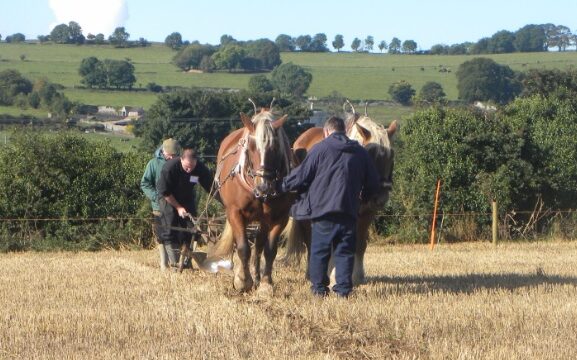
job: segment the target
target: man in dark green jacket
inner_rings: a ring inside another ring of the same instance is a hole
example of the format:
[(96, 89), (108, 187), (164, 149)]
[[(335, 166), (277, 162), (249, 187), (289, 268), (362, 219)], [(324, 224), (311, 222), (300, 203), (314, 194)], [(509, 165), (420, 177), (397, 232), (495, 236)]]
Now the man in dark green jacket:
[[(162, 146), (157, 149), (154, 154), (154, 158), (149, 161), (147, 165), (143, 176), (141, 180), (141, 188), (144, 193), (151, 203), (153, 218), (153, 224), (152, 226), (154, 235), (157, 242), (160, 256), (160, 269), (165, 270), (170, 265), (168, 259), (171, 258), (178, 258), (177, 254), (172, 254), (176, 249), (168, 249), (158, 236), (160, 229), (161, 221), (160, 217), (161, 215), (158, 201), (159, 199), (156, 188), (157, 183), (164, 165), (166, 161), (178, 156), (180, 147), (177, 141), (173, 139), (168, 139), (163, 142)], [(172, 252), (169, 255), (168, 251)]]

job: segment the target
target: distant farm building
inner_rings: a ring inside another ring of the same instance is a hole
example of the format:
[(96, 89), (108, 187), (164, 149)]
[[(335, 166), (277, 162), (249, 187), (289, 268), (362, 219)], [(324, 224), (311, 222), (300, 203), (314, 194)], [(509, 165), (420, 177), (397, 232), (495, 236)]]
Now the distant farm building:
[(100, 115), (114, 117), (114, 116), (118, 116), (117, 110), (113, 107), (107, 106), (98, 106), (98, 111), (96, 112)]
[(143, 108), (139, 107), (123, 106), (119, 112), (119, 115), (124, 118), (137, 119), (141, 117), (144, 113), (144, 112)]

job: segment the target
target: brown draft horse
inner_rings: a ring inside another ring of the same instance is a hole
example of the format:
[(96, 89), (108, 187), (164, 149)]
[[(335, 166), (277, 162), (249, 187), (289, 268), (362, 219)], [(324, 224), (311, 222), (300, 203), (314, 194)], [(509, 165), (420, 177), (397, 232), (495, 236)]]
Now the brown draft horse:
[[(235, 246), (239, 261), (234, 263), (234, 288), (242, 292), (251, 290), (254, 284), (261, 291), (272, 293), (272, 269), (277, 252), (280, 235), (288, 220), (288, 214), (292, 201), (291, 194), (276, 194), (276, 183), (290, 172), (292, 156), (288, 139), (282, 127), (287, 118), (287, 114), (277, 120), (269, 108), (263, 108), (258, 113), (253, 101), (255, 112), (252, 118), (240, 113), (244, 127), (229, 134), (222, 142), (218, 153), (215, 180), (226, 210), (227, 224), (222, 235), (209, 256), (210, 259), (220, 259), (230, 256)], [(255, 240), (251, 262), (251, 247), (247, 238), (247, 226), (256, 221), (260, 227)], [(265, 265), (261, 275), (260, 260), (264, 249)]]
[[(365, 281), (364, 260), (364, 255), (366, 251), (370, 225), (373, 221), (378, 210), (384, 206), (388, 200), (392, 185), (392, 174), (394, 159), (394, 153), (389, 140), (397, 130), (397, 120), (393, 121), (386, 129), (372, 120), (368, 115), (366, 105), (364, 117), (357, 113), (352, 105), (347, 101), (352, 109), (352, 114), (347, 115), (347, 137), (357, 141), (367, 149), (380, 177), (380, 188), (377, 197), (366, 203), (361, 203), (357, 221), (357, 239), (353, 277), (353, 284), (357, 285)], [(285, 258), (288, 262), (298, 262), (306, 249), (307, 252), (307, 260), (310, 256), (311, 226), (310, 221), (297, 221), (291, 218), (282, 235), (286, 239), (287, 247)], [(309, 129), (299, 136), (293, 145), (296, 161), (300, 163), (313, 146), (324, 139), (323, 129), (318, 127)]]

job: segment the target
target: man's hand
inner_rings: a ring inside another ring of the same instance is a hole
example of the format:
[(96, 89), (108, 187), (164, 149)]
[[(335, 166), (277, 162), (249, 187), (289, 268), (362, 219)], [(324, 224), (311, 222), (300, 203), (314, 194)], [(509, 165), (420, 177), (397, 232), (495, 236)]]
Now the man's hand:
[(177, 210), (178, 214), (181, 218), (185, 218), (185, 217), (189, 216), (189, 215), (185, 208), (181, 206), (182, 207), (178, 207)]
[(185, 208), (180, 204), (176, 200), (173, 195), (169, 195), (164, 197), (166, 201), (176, 209), (179, 216), (182, 218), (189, 216), (189, 215)]

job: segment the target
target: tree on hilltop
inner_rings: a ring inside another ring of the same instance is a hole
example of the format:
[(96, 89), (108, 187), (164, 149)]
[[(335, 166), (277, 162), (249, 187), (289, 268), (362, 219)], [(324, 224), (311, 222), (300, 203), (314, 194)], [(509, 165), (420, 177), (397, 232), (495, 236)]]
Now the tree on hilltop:
[(338, 53), (344, 46), (344, 39), (343, 35), (339, 34), (338, 33), (335, 37), (334, 41), (332, 43), (333, 49), (334, 47), (337, 51)]
[(351, 49), (354, 51), (360, 51), (361, 49), (361, 40), (357, 38), (354, 38), (351, 44)]
[(128, 40), (130, 36), (130, 34), (126, 32), (125, 27), (117, 27), (114, 31), (112, 35), (109, 36), (109, 42), (116, 47), (119, 48), (127, 47), (128, 45)]
[(182, 37), (180, 33), (178, 32), (173, 32), (166, 37), (164, 42), (166, 46), (174, 50), (177, 50), (181, 48), (183, 44)]
[(364, 43), (365, 46), (364, 46), (367, 51), (371, 51), (373, 50), (374, 42), (374, 37), (369, 35), (365, 40)]

